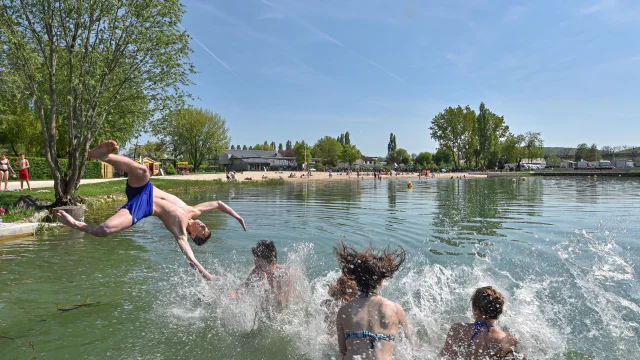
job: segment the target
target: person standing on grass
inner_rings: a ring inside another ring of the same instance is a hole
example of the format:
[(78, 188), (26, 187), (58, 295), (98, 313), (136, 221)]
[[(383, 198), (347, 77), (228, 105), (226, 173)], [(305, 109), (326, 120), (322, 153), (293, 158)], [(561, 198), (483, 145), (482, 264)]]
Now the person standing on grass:
[(125, 172), (129, 174), (125, 191), (128, 201), (125, 205), (112, 216), (100, 225), (91, 225), (77, 221), (64, 211), (58, 211), (56, 215), (63, 224), (95, 236), (105, 237), (133, 226), (139, 221), (148, 216), (156, 216), (162, 221), (167, 230), (173, 234), (178, 245), (192, 268), (196, 270), (207, 280), (215, 279), (195, 258), (192, 250), (187, 240), (189, 236), (197, 246), (203, 246), (211, 236), (211, 232), (203, 222), (194, 219), (205, 212), (219, 210), (235, 218), (246, 232), (244, 220), (232, 209), (221, 201), (214, 201), (202, 203), (192, 207), (186, 204), (180, 199), (153, 186), (150, 181), (149, 169), (145, 166), (135, 162), (127, 157), (113, 154), (119, 149), (117, 143), (111, 140), (98, 145), (88, 153), (88, 157), (108, 163), (120, 172)]
[(20, 153), (19, 156), (18, 166), (19, 170), (19, 176), (21, 187), (21, 189), (23, 189), (24, 181), (26, 181), (29, 190), (31, 190), (29, 179), (29, 170), (30, 166), (29, 161), (25, 159), (25, 157), (24, 153)]
[(4, 190), (8, 190), (8, 185), (9, 169), (11, 172), (12, 176), (15, 176), (15, 173), (8, 160), (5, 153), (4, 153), (0, 155), (0, 188), (3, 181), (4, 183)]

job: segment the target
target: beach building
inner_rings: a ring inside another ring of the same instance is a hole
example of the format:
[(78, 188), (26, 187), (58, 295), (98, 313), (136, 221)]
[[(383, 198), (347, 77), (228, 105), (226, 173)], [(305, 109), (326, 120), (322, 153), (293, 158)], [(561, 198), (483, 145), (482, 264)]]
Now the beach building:
[(224, 166), (227, 170), (242, 171), (255, 171), (270, 170), (293, 169), (297, 168), (297, 164), (294, 157), (285, 157), (275, 151), (243, 150), (227, 150), (222, 154), (220, 155), (218, 160), (220, 165)]
[(143, 164), (148, 168), (150, 173), (152, 176), (156, 176), (160, 174), (160, 167), (161, 163), (151, 158), (145, 157), (143, 160)]

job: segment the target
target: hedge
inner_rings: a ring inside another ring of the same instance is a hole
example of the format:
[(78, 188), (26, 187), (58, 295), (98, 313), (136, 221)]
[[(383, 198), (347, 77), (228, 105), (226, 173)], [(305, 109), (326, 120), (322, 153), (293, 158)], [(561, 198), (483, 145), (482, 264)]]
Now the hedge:
[[(29, 172), (29, 176), (31, 180), (52, 180), (52, 175), (49, 166), (45, 158), (36, 158), (28, 157), (27, 159), (30, 165)], [(101, 178), (101, 162), (95, 161), (88, 161), (86, 165), (84, 176), (85, 179), (94, 179)], [(19, 159), (15, 157), (7, 157), (17, 176), (18, 172), (17, 163)], [(67, 164), (67, 159), (57, 159), (63, 172)]]

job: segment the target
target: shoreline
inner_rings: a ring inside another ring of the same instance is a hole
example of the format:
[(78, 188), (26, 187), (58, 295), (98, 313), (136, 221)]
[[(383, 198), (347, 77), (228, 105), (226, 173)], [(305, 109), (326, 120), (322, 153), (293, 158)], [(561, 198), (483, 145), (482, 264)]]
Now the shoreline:
[[(256, 182), (263, 181), (263, 175), (268, 180), (283, 180), (287, 182), (331, 181), (343, 181), (374, 180), (372, 173), (363, 172), (359, 178), (355, 172), (348, 176), (344, 173), (332, 173), (331, 179), (328, 172), (311, 171), (312, 175), (310, 178), (305, 177), (301, 178), (300, 176), (307, 173), (300, 171), (295, 172), (289, 171), (276, 172), (274, 171), (249, 171), (241, 173), (236, 173), (236, 182), (245, 182), (249, 181)], [(187, 175), (175, 175), (152, 178), (152, 182), (156, 179), (163, 179), (172, 180), (176, 179), (185, 180), (219, 180), (227, 184), (225, 173), (207, 174), (195, 174)], [(452, 177), (481, 178), (488, 178), (486, 173), (481, 174), (470, 172), (459, 172), (455, 173), (446, 173), (436, 174), (435, 178), (439, 178), (448, 179)], [(392, 175), (382, 175), (382, 179), (418, 179), (418, 173), (408, 173), (410, 174)], [(296, 178), (288, 178), (291, 173), (296, 174)], [(246, 179), (251, 177), (251, 181)]]

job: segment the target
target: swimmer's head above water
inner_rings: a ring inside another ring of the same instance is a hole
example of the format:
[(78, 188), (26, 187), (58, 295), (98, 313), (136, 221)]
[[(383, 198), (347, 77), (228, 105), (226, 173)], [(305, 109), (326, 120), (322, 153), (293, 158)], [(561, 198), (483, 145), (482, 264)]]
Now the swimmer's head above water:
[(189, 222), (186, 228), (187, 232), (192, 239), (196, 245), (201, 246), (207, 242), (211, 236), (211, 232), (204, 223), (199, 220), (193, 220)]
[(354, 281), (349, 279), (342, 275), (333, 283), (329, 285), (328, 294), (332, 297), (334, 301), (350, 302), (357, 294), (357, 286)]
[(261, 240), (252, 249), (252, 253), (254, 257), (254, 261), (256, 268), (260, 269), (267, 268), (276, 264), (277, 262), (277, 250), (273, 241)]
[(396, 249), (387, 248), (380, 252), (375, 251), (370, 247), (362, 251), (357, 250), (341, 241), (340, 245), (334, 248), (334, 253), (344, 276), (348, 279), (355, 281), (357, 287), (360, 292), (366, 295), (372, 294), (381, 285), (383, 280), (390, 278), (400, 269), (405, 260), (406, 254), (404, 250), (400, 247)]
[(492, 320), (496, 320), (502, 314), (504, 303), (504, 297), (496, 290), (490, 286), (477, 288), (471, 299), (472, 308), (474, 315), (477, 319)]

